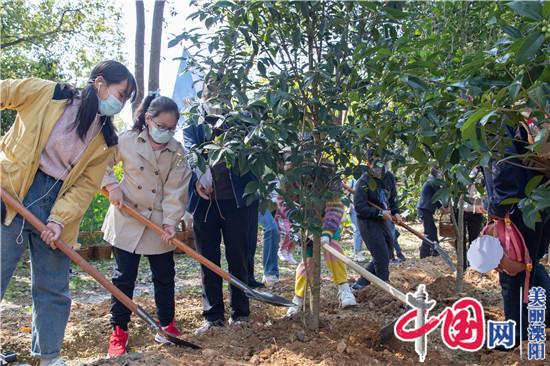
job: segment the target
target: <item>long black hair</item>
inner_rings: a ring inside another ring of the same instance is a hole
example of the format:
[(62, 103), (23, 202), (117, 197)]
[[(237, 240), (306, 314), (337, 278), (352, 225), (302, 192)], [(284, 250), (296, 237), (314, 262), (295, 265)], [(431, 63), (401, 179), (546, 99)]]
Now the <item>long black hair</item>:
[(148, 113), (153, 117), (157, 116), (161, 113), (174, 113), (176, 120), (179, 119), (180, 114), (179, 109), (175, 101), (168, 97), (162, 96), (148, 95), (150, 96), (145, 97), (135, 113), (135, 117), (134, 121), (133, 130), (139, 131), (141, 132), (146, 126), (145, 118), (145, 114)]
[[(92, 70), (86, 87), (80, 91), (81, 101), (74, 124), (71, 128), (75, 128), (79, 137), (83, 141), (95, 119), (98, 112), (99, 105), (97, 92), (93, 84), (97, 77), (102, 76), (107, 85), (115, 84), (128, 80), (126, 95), (131, 96), (131, 102), (133, 102), (137, 93), (137, 85), (134, 77), (130, 71), (121, 63), (113, 60), (99, 62)], [(100, 116), (100, 122), (103, 126), (103, 133), (108, 145), (116, 144), (116, 130), (112, 122), (112, 117), (106, 116)], [(75, 95), (76, 89), (73, 89), (72, 97), (67, 101), (70, 105)]]

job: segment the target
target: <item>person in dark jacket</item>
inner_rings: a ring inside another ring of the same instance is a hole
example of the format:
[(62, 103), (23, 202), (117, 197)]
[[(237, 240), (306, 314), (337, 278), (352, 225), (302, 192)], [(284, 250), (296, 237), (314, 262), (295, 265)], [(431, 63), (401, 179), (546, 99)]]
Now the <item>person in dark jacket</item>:
[[(390, 263), (398, 263), (406, 260), (406, 259), (398, 242), (399, 233), (397, 230), (393, 221), (386, 221), (394, 235), (394, 239), (392, 245), (389, 247)], [(390, 170), (386, 170), (384, 175), (382, 179), (385, 190), (386, 196), (393, 200), (397, 201), (397, 190), (396, 179), (394, 175)], [(397, 255), (397, 259), (395, 258)]]
[[(366, 269), (384, 281), (389, 281), (389, 273), (390, 249), (393, 245), (395, 238), (395, 228), (389, 224), (393, 218), (397, 222), (401, 221), (395, 193), (388, 195), (387, 191), (395, 190), (395, 187), (385, 187), (383, 179), (385, 172), (385, 163), (377, 156), (371, 155), (368, 162), (370, 166), (357, 182), (354, 197), (354, 207), (357, 213), (359, 229), (372, 258)], [(361, 276), (351, 288), (358, 290), (368, 285), (369, 281)], [(374, 204), (382, 209), (375, 208)]]
[[(219, 266), (221, 253), (220, 247), (222, 236), (226, 248), (225, 252), (230, 274), (250, 285), (249, 264), (248, 256), (253, 246), (255, 251), (256, 239), (252, 234), (257, 233), (258, 217), (258, 199), (247, 205), (244, 193), (247, 184), (257, 179), (251, 172), (241, 175), (235, 171), (227, 168), (225, 161), (209, 167), (203, 172), (196, 166), (196, 162), (190, 156), (189, 161), (194, 171), (190, 181), (188, 211), (193, 214), (193, 228), (198, 252)], [(223, 326), (225, 320), (222, 287), (222, 279), (208, 268), (201, 265), (203, 294), (202, 292), (204, 324), (196, 330), (197, 334), (204, 333), (214, 326)], [(229, 324), (247, 322), (250, 311), (248, 299), (242, 290), (231, 285), (231, 314)], [(205, 128), (204, 124), (191, 124), (184, 129), (184, 147), (187, 153), (209, 140), (205, 137)], [(212, 126), (216, 125), (220, 111), (205, 102), (205, 122)], [(222, 133), (219, 129), (213, 128), (212, 138)], [(202, 98), (209, 99), (215, 98), (205, 92)]]
[[(423, 185), (421, 192), (421, 197), (419, 202), (416, 206), (419, 218), (421, 219), (424, 229), (424, 233), (427, 238), (433, 241), (438, 242), (437, 228), (434, 219), (434, 214), (436, 210), (442, 207), (441, 201), (433, 201), (434, 196), (440, 188), (440, 186), (437, 181), (442, 176), (440, 171), (434, 167), (431, 172), (431, 174)], [(424, 258), (430, 256), (437, 256), (438, 254), (434, 248), (426, 241), (422, 241), (420, 249), (420, 258)]]
[[(550, 278), (546, 269), (539, 262), (545, 250), (545, 244), (547, 232), (548, 218), (548, 212), (542, 214), (542, 221), (535, 224), (534, 228), (529, 228), (524, 221), (522, 213), (516, 204), (509, 205), (503, 204), (504, 200), (511, 198), (521, 199), (525, 197), (525, 190), (527, 183), (538, 173), (525, 167), (521, 159), (517, 158), (510, 158), (499, 162), (492, 160), (488, 168), (483, 169), (486, 190), (488, 197), (488, 212), (490, 217), (503, 218), (508, 217), (518, 228), (524, 239), (533, 263), (529, 287), (540, 286), (546, 290), (546, 308), (550, 308)], [(505, 318), (516, 322), (516, 333), (515, 347), (520, 344), (520, 335), (522, 340), (527, 340), (528, 313), (526, 304), (521, 304), (520, 295), (524, 283), (526, 272), (522, 271), (513, 277), (505, 272), (499, 272), (499, 277), (504, 307)], [(527, 138), (525, 129), (512, 127), (503, 123), (506, 134), (505, 156), (515, 156), (527, 153)], [(522, 309), (523, 328), (519, 330), (520, 318), (520, 304)], [(546, 316), (546, 327), (550, 327), (550, 317)]]

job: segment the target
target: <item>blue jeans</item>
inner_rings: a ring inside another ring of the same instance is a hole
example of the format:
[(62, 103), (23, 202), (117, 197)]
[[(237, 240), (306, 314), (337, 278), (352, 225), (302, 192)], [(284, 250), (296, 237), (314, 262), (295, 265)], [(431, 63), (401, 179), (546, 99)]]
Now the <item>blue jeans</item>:
[(362, 246), (362, 239), (358, 224), (358, 220), (357, 215), (355, 210), (352, 205), (350, 212), (350, 217), (352, 225), (353, 235), (353, 250), (354, 254), (357, 254), (361, 252)]
[[(60, 353), (66, 326), (69, 317), (71, 302), (69, 291), (69, 277), (70, 261), (68, 257), (59, 250), (54, 250), (41, 240), (38, 232), (18, 215), (9, 226), (2, 225), (0, 246), (1, 264), (1, 297), (3, 298), (9, 282), (23, 253), (28, 246), (30, 251), (32, 298), (32, 356), (44, 359), (51, 359), (57, 357)], [(62, 184), (61, 180), (55, 184), (55, 179), (46, 175), (39, 170), (23, 202), (28, 209), (43, 222), (46, 222)], [(18, 238), (24, 241), (20, 244), (16, 243)]]
[(263, 230), (263, 263), (264, 275), (274, 276), (279, 277), (278, 260), (278, 255), (277, 255), (279, 244), (279, 231), (276, 223), (270, 211), (266, 210), (263, 214), (261, 213), (258, 214), (259, 222)]
[(392, 245), (391, 245), (389, 249), (390, 259), (394, 259), (394, 249), (398, 256), (402, 255), (402, 251), (397, 239), (398, 235), (394, 222), (390, 220), (387, 220), (386, 223), (390, 232), (392, 233), (393, 239)]

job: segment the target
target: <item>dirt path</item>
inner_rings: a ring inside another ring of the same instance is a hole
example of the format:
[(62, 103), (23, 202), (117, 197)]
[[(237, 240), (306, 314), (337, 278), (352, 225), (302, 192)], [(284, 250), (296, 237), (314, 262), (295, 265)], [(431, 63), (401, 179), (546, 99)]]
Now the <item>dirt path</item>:
[[(74, 301), (65, 339), (63, 353), (71, 365), (301, 365), (416, 365), (419, 361), (412, 344), (393, 341), (384, 345), (378, 344), (378, 329), (404, 312), (405, 306), (371, 285), (358, 294), (359, 306), (349, 310), (338, 310), (337, 289), (331, 282), (327, 272), (323, 272), (321, 327), (319, 333), (305, 331), (300, 319), (284, 319), (285, 310), (253, 301), (251, 320), (249, 326), (234, 326), (217, 329), (200, 337), (194, 336), (192, 331), (201, 324), (200, 276), (197, 267), (187, 256), (177, 255), (178, 288), (176, 302), (176, 318), (185, 338), (201, 345), (204, 349), (197, 351), (155, 344), (151, 331), (135, 316), (130, 326), (129, 355), (116, 359), (106, 359), (107, 343), (111, 330), (109, 326), (109, 301), (104, 292), (76, 269), (72, 279)], [(391, 284), (405, 292), (412, 290), (420, 283), (426, 284), (430, 297), (438, 301), (435, 313), (459, 299), (454, 290), (455, 280), (439, 258), (430, 258), (423, 260), (409, 259), (404, 263), (391, 267)], [(10, 289), (10, 299), (2, 303), (1, 316), (2, 320), (0, 336), (3, 350), (13, 350), (29, 363), (37, 362), (29, 358), (31, 317), (28, 288), (24, 286), (26, 273), (23, 263)], [(433, 365), (515, 365), (519, 359), (518, 353), (490, 352), (486, 349), (473, 354), (448, 350), (440, 341), (440, 332), (430, 333), (426, 364)], [(484, 306), (487, 319), (502, 319), (500, 291), (496, 274), (492, 273), (484, 276), (468, 271), (465, 278), (464, 293), (481, 301)], [(147, 266), (142, 264), (138, 281), (139, 292), (136, 301), (155, 314)], [(284, 264), (281, 269), (282, 280), (269, 290), (291, 298), (293, 290), (293, 268)], [(418, 241), (405, 232), (399, 239), (407, 257), (417, 256)], [(108, 276), (112, 262), (94, 263)], [(344, 247), (350, 249), (350, 243), (344, 240)], [(350, 273), (350, 278), (356, 278), (355, 274)]]

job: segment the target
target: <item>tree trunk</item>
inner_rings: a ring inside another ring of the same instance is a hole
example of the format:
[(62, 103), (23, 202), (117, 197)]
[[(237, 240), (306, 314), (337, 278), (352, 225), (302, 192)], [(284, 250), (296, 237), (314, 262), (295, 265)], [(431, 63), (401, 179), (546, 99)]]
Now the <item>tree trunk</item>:
[(457, 294), (463, 292), (464, 265), (465, 238), (464, 217), (464, 202), (463, 195), (461, 195), (458, 202), (458, 220), (455, 219), (454, 211), (451, 214), (457, 234), (456, 236), (457, 244), (457, 269), (456, 286), (456, 290)]
[(163, 0), (156, 0), (154, 7), (151, 40), (149, 70), (148, 91), (156, 91), (159, 87), (159, 76), (160, 54), (162, 38), (163, 16), (165, 1)]
[(320, 299), (320, 297), (321, 255), (321, 247), (320, 236), (316, 235), (313, 238), (313, 260), (311, 273), (312, 279), (311, 284), (310, 309), (309, 317), (306, 320), (306, 327), (311, 330), (319, 330)]
[(134, 75), (136, 79), (137, 87), (137, 91), (136, 98), (132, 105), (132, 113), (134, 113), (143, 99), (144, 91), (144, 50), (145, 28), (145, 24), (144, 5), (143, 0), (138, 0), (135, 2), (136, 12), (136, 24), (135, 47), (135, 68)]

